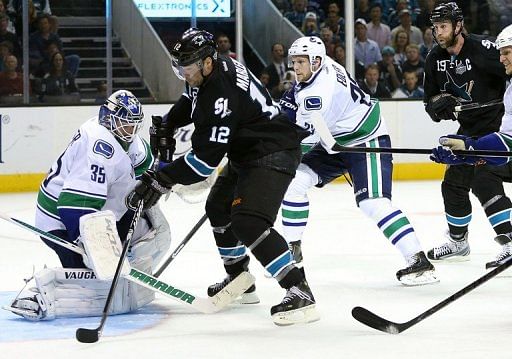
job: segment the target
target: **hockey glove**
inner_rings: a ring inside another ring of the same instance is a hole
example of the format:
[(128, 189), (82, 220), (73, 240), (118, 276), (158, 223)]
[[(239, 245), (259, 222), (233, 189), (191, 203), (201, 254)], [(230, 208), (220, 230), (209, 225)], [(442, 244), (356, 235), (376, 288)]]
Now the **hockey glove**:
[(144, 201), (144, 209), (148, 209), (155, 205), (161, 197), (163, 195), (168, 193), (172, 187), (173, 184), (166, 175), (159, 172), (148, 171), (143, 173), (135, 188), (127, 197), (127, 207), (131, 209), (136, 209), (139, 202), (143, 199)]
[(485, 160), (481, 158), (472, 156), (463, 156), (455, 155), (452, 150), (472, 150), (475, 146), (476, 140), (470, 137), (462, 135), (449, 135), (440, 137), (439, 142), (442, 146), (433, 149), (430, 158), (434, 162), (452, 165), (459, 165), (463, 164), (476, 165), (484, 164)]
[(169, 127), (168, 125), (161, 116), (152, 116), (152, 125), (149, 130), (150, 136), (150, 144), (151, 150), (155, 155), (159, 155), (160, 160), (166, 162), (172, 162), (172, 158), (176, 148), (176, 141), (173, 136), (176, 130), (172, 127)]
[(294, 95), (294, 89), (292, 88), (284, 93), (282, 97), (279, 102), (283, 113), (287, 116), (288, 120), (293, 123), (296, 123), (296, 114), (298, 107), (295, 102)]
[(454, 111), (456, 106), (460, 104), (457, 99), (453, 96), (447, 93), (442, 93), (431, 97), (426, 107), (427, 112), (434, 122), (439, 122), (442, 120), (450, 120), (457, 121), (457, 115)]

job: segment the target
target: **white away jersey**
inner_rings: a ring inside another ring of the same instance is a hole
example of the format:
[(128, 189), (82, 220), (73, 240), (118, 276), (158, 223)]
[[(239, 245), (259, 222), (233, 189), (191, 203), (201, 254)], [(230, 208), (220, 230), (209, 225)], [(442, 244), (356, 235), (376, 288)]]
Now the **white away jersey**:
[(149, 146), (142, 138), (136, 136), (126, 152), (110, 131), (98, 123), (98, 118), (94, 117), (83, 124), (79, 129), (66, 149), (52, 166), (46, 178), (41, 184), (37, 202), (36, 221), (36, 226), (45, 231), (60, 229), (66, 229), (59, 216), (59, 210), (72, 209), (84, 209), (96, 211), (103, 210), (112, 210), (118, 221), (126, 211), (125, 198), (134, 187), (136, 182), (136, 176), (140, 175), (152, 165), (153, 159)]
[(382, 135), (388, 135), (387, 130), (381, 117), (378, 102), (370, 100), (370, 96), (360, 89), (356, 82), (352, 79), (343, 66), (326, 57), (325, 64), (320, 71), (314, 74), (308, 82), (295, 85), (295, 100), (298, 107), (296, 115), (297, 124), (311, 131), (311, 116), (316, 112), (320, 112), (330, 131), (340, 145), (351, 146), (363, 143)]
[(512, 83), (510, 83), (506, 90), (503, 98), (505, 111), (502, 120), (501, 126), (499, 131), (512, 137)]

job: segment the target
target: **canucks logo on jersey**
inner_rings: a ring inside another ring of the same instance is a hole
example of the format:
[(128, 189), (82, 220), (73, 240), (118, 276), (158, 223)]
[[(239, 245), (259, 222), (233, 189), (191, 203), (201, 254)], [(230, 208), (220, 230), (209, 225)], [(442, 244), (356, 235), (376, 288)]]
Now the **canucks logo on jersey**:
[(310, 97), (306, 97), (304, 101), (305, 109), (308, 110), (318, 110), (322, 108), (322, 98), (318, 96), (308, 96)]
[(110, 144), (103, 140), (97, 140), (94, 145), (93, 150), (93, 152), (101, 155), (109, 159), (113, 156), (114, 152), (114, 149)]

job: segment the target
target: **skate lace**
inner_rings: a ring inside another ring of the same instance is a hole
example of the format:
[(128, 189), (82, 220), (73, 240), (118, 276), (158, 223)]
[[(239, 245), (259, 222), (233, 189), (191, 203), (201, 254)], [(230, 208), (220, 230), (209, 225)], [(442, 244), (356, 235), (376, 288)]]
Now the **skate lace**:
[(222, 282), (215, 283), (213, 286), (213, 288), (215, 291), (219, 291), (223, 289), (225, 287), (232, 281), (232, 277), (231, 276), (227, 276)]
[(512, 254), (512, 246), (508, 244), (507, 244), (503, 246), (503, 248), (502, 252), (499, 253), (496, 258), (496, 261), (499, 262), (511, 256)]
[(446, 243), (438, 247), (434, 247), (434, 256), (439, 257), (439, 256), (443, 256), (447, 254), (451, 254), (453, 251), (452, 244), (450, 243)]
[(310, 296), (302, 291), (298, 288), (298, 287), (294, 286), (287, 290), (287, 291), (284, 298), (282, 304), (286, 304), (291, 301), (296, 297), (298, 297), (302, 299), (306, 299), (311, 300)]

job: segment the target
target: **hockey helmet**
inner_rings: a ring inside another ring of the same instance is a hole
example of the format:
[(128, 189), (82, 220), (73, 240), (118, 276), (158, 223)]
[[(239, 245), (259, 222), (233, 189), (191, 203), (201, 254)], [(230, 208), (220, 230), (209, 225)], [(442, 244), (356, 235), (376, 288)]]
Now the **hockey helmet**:
[(114, 136), (127, 143), (132, 142), (136, 134), (140, 131), (143, 126), (143, 120), (144, 116), (141, 105), (137, 98), (129, 91), (125, 90), (118, 90), (108, 97), (105, 103), (100, 107), (99, 114), (99, 123), (108, 129)]
[[(321, 69), (323, 67), (326, 57), (326, 51), (325, 46), (323, 42), (319, 37), (313, 36), (309, 36), (305, 37), (302, 37), (293, 42), (288, 52), (288, 66), (293, 68), (292, 56), (308, 56), (312, 72), (315, 72)], [(319, 68), (315, 71), (313, 70), (313, 66), (317, 63), (317, 59), (319, 56), (321, 59), (321, 64)]]
[(435, 7), (430, 16), (430, 20), (432, 23), (445, 21), (446, 20), (450, 21), (454, 23), (464, 20), (462, 10), (458, 6), (456, 2), (449, 2), (443, 3)]
[(512, 46), (512, 25), (509, 25), (503, 29), (499, 34), (496, 40), (496, 45), (498, 49), (498, 50), (505, 47), (510, 46)]
[(205, 58), (210, 57), (215, 61), (217, 58), (216, 44), (212, 34), (206, 31), (195, 28), (190, 28), (183, 33), (180, 39), (176, 42), (171, 51), (172, 65), (174, 71), (177, 77), (184, 81), (183, 67), (196, 63), (202, 68), (202, 62)]

